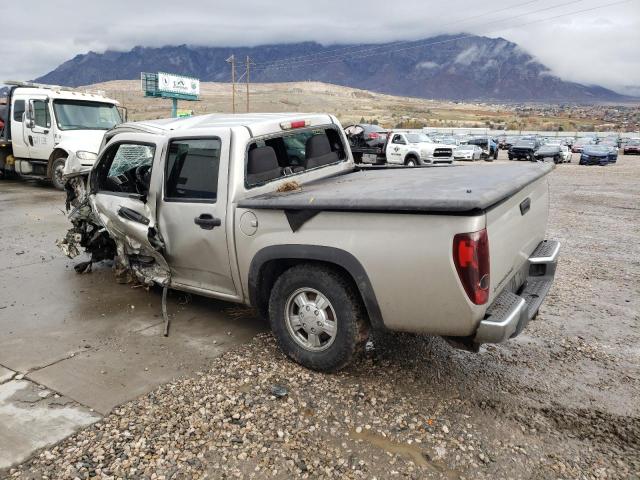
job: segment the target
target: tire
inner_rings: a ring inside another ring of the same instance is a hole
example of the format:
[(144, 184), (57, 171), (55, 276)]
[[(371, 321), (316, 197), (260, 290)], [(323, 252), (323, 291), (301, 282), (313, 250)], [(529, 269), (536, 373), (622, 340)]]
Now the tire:
[[(326, 372), (339, 370), (349, 364), (355, 354), (366, 342), (368, 329), (365, 310), (358, 292), (340, 273), (328, 267), (314, 264), (300, 264), (285, 271), (276, 281), (270, 295), (269, 304), (269, 317), (271, 328), (282, 351), (291, 359), (307, 368)], [(301, 314), (312, 315), (313, 322), (304, 323), (306, 319)], [(328, 329), (318, 327), (320, 323), (332, 326)], [(320, 309), (316, 303), (320, 302)], [(315, 328), (315, 333), (310, 332)]]
[(554, 164), (558, 164), (561, 163), (560, 158), (559, 156), (554, 156), (553, 158)]
[(418, 163), (415, 157), (411, 156), (410, 156), (405, 159), (405, 165), (408, 166), (414, 166), (418, 165)]
[(51, 182), (54, 187), (58, 190), (64, 190), (64, 181), (62, 177), (62, 172), (64, 168), (66, 161), (67, 157), (58, 157), (53, 161), (51, 169)]

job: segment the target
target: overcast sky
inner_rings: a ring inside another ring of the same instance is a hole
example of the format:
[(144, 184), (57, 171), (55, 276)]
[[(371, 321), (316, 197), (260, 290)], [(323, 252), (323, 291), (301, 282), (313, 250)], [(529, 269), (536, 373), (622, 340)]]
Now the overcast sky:
[(27, 80), (46, 73), (77, 54), (108, 49), (127, 50), (137, 45), (150, 46), (181, 44), (220, 46), (251, 46), (267, 43), (284, 43), (312, 40), (325, 44), (394, 41), (426, 38), (437, 34), (466, 32), (494, 37), (501, 36), (518, 44), (564, 79), (590, 84), (599, 84), (626, 93), (640, 94), (640, 0), (633, 0), (582, 13), (572, 13), (610, 4), (616, 0), (485, 0), (480, 2), (457, 0), (364, 1), (324, 0), (318, 2), (282, 0), (273, 1), (243, 0), (226, 1), (192, 0), (185, 2), (162, 0), (54, 1), (4, 1), (1, 12), (3, 34), (0, 41), (0, 80), (10, 79)]

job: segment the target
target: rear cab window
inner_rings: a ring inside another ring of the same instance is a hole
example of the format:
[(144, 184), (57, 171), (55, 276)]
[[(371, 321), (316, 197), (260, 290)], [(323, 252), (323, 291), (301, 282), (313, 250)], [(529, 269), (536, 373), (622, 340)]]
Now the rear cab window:
[(347, 159), (347, 155), (340, 132), (333, 126), (321, 126), (284, 132), (259, 138), (249, 144), (247, 154), (245, 166), (245, 183), (247, 188), (259, 186), (282, 178), (299, 174), (311, 170), (342, 162)]
[(25, 101), (23, 100), (15, 100), (13, 108), (13, 120), (17, 122), (22, 122), (22, 118), (25, 111)]

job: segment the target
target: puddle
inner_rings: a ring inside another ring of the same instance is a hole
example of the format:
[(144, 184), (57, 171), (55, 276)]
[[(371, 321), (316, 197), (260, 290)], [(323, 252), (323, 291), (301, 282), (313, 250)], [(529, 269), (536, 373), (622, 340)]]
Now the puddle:
[(358, 434), (355, 430), (351, 430), (350, 435), (352, 438), (362, 440), (372, 445), (385, 451), (396, 455), (400, 455), (413, 461), (416, 465), (440, 474), (447, 478), (455, 479), (459, 477), (456, 472), (433, 462), (427, 459), (420, 448), (414, 445), (396, 442), (380, 435), (369, 430), (364, 430)]

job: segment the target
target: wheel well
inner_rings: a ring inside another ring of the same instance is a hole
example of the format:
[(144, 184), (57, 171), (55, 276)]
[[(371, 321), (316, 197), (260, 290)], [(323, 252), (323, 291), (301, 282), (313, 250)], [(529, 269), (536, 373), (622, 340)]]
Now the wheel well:
[(408, 153), (405, 157), (405, 162), (406, 162), (410, 159), (418, 160), (418, 158), (415, 153)]
[(47, 176), (49, 179), (52, 178), (52, 167), (55, 160), (62, 157), (68, 157), (68, 152), (63, 149), (59, 148), (56, 148), (51, 154), (49, 158), (48, 166), (47, 171)]
[(312, 260), (300, 258), (286, 258), (282, 259), (275, 259), (265, 262), (259, 270), (256, 280), (255, 298), (252, 300), (263, 318), (268, 318), (268, 310), (269, 298), (274, 285), (280, 275), (292, 267), (302, 264), (315, 265), (328, 267), (335, 271), (348, 281), (357, 293), (361, 302), (365, 303), (360, 290), (355, 280), (349, 271), (340, 265), (331, 262), (319, 260)]

